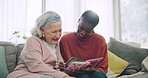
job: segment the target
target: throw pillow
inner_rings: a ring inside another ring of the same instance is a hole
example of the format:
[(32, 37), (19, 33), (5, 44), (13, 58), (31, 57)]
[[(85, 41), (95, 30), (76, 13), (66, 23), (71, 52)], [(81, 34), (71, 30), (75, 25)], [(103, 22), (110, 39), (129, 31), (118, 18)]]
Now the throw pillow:
[(5, 58), (5, 48), (2, 46), (0, 46), (0, 63), (1, 61), (0, 66), (0, 78), (6, 78), (8, 74), (8, 72)]
[(141, 48), (137, 48), (126, 44), (116, 40), (115, 39), (111, 37), (109, 42), (108, 45), (108, 50), (110, 51), (121, 58), (127, 61), (129, 64), (125, 70), (123, 71), (121, 75), (127, 75), (136, 73), (140, 71), (141, 69), (141, 62), (142, 62), (144, 58), (146, 58), (147, 55), (148, 57), (148, 49)]
[(148, 72), (148, 56), (142, 61), (141, 68), (142, 66), (142, 71), (144, 72)]
[(108, 67), (109, 67), (107, 75), (112, 75), (117, 74), (115, 75), (120, 75), (123, 71), (128, 65), (128, 62), (122, 59), (114, 54), (108, 50)]

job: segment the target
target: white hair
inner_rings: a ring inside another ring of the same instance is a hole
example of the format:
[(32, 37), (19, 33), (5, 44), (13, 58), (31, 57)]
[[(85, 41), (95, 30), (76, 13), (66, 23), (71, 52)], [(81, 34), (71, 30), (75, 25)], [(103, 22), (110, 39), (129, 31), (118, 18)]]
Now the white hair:
[(50, 11), (48, 11), (44, 13), (36, 19), (36, 23), (34, 28), (32, 29), (31, 34), (40, 38), (42, 37), (41, 28), (40, 30), (41, 27), (45, 27), (54, 22), (56, 22), (61, 21), (61, 18), (60, 18), (59, 14), (55, 13), (57, 12)]

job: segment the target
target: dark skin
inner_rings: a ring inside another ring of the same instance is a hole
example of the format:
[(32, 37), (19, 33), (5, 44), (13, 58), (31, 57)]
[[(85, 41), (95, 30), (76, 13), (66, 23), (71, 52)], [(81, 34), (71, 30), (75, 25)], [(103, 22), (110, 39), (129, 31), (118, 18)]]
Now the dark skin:
[(93, 31), (93, 29), (91, 25), (87, 22), (85, 21), (81, 18), (80, 20), (79, 18), (78, 25), (77, 36), (80, 38), (84, 38), (84, 39), (90, 36)]
[[(78, 23), (78, 27), (77, 34), (78, 38), (83, 39), (87, 39), (85, 38), (90, 37), (91, 34), (94, 33), (92, 26), (87, 22), (82, 19), (79, 19)], [(84, 71), (89, 72), (96, 71), (100, 71), (98, 70), (97, 70), (93, 67), (89, 67), (85, 69), (81, 69), (77, 71), (79, 72), (83, 72)], [(59, 65), (59, 67), (58, 68), (62, 71), (64, 71), (66, 67), (64, 63), (60, 62)]]
[[(91, 36), (92, 32), (93, 34), (94, 32), (93, 28), (88, 22), (84, 21), (81, 17), (78, 22), (78, 27), (77, 34), (78, 38), (82, 39), (86, 39)], [(100, 71), (98, 70), (97, 70), (93, 67), (89, 67), (85, 69), (81, 69), (77, 71), (84, 71), (89, 72), (96, 71)]]
[(59, 67), (57, 67), (61, 70), (59, 71), (64, 71), (66, 67), (64, 63), (63, 62), (59, 62)]

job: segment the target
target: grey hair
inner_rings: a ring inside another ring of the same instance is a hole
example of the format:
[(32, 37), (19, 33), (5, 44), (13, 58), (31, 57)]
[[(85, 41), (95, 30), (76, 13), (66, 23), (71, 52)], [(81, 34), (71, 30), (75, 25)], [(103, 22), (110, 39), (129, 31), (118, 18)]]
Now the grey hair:
[(36, 19), (36, 23), (34, 28), (32, 29), (31, 34), (34, 36), (36, 36), (40, 38), (42, 37), (42, 33), (40, 28), (43, 27), (45, 27), (52, 23), (56, 22), (61, 21), (61, 19), (59, 15), (60, 14), (55, 13), (57, 12), (50, 11), (48, 11), (44, 13)]

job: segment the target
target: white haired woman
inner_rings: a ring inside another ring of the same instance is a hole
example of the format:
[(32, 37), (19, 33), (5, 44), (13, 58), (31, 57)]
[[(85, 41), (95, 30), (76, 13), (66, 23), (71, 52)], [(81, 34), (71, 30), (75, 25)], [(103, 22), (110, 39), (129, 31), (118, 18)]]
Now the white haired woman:
[(22, 51), (20, 56), (20, 60), (17, 66), (12, 73), (9, 74), (7, 78), (74, 78), (76, 77), (72, 77), (61, 71), (60, 72), (60, 67), (62, 70), (63, 59), (61, 56), (58, 44), (58, 42), (61, 36), (62, 26), (61, 28), (62, 22), (60, 16), (56, 12), (50, 11), (48, 11), (44, 13), (36, 20), (36, 24), (32, 32), (32, 36), (27, 40), (25, 45)]

